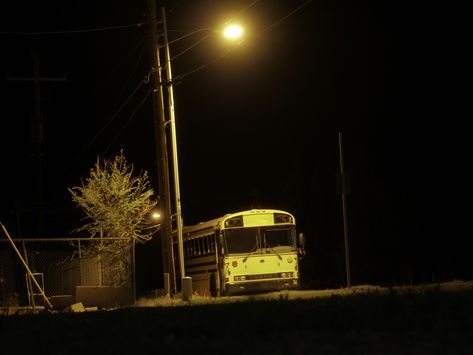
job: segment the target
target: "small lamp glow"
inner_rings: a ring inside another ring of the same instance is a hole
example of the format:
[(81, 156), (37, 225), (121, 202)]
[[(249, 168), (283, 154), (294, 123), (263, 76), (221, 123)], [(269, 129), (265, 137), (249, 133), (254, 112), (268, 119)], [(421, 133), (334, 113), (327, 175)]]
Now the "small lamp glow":
[(161, 217), (159, 212), (153, 212), (151, 216), (153, 218), (151, 219), (157, 220), (161, 219), (159, 218)]
[(237, 24), (231, 24), (227, 26), (226, 26), (223, 32), (223, 34), (227, 39), (234, 40), (239, 39), (243, 34), (243, 27)]

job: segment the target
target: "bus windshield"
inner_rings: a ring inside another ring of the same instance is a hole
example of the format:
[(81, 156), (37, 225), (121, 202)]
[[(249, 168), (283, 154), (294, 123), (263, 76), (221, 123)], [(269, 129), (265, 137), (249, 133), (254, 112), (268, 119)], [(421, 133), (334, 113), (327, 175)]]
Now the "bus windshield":
[(291, 248), (291, 249), (295, 247), (295, 234), (293, 228), (260, 228), (254, 227), (250, 228), (246, 228), (230, 229), (225, 231), (226, 253), (231, 254), (258, 252), (262, 252), (261, 248), (265, 248), (269, 249), (278, 247)]
[(227, 253), (248, 253), (257, 249), (258, 245), (258, 228), (242, 228), (240, 229), (232, 229), (225, 231), (226, 241), (226, 248)]
[(267, 229), (263, 230), (264, 244), (263, 242), (265, 248), (284, 247), (293, 247), (295, 243), (294, 242), (294, 233), (292, 233), (292, 229), (286, 228), (283, 229), (279, 228), (277, 229)]

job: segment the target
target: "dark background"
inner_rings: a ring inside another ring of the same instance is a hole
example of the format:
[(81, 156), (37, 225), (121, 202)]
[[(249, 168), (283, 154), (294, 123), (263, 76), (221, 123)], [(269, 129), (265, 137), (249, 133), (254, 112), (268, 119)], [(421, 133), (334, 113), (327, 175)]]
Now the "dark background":
[[(192, 48), (173, 60), (173, 75), (178, 79), (175, 92), (183, 216), (186, 225), (249, 208), (280, 208), (294, 213), (299, 229), (307, 235), (307, 255), (303, 262), (304, 284), (310, 287), (337, 287), (345, 283), (344, 246), (340, 196), (337, 192), (337, 173), (339, 169), (338, 133), (343, 132), (345, 168), (349, 173), (351, 192), (347, 198), (352, 276), (353, 284), (378, 283), (427, 282), (471, 277), (473, 268), (468, 246), (470, 233), (462, 228), (468, 221), (465, 192), (468, 182), (466, 125), (459, 124), (461, 102), (467, 97), (461, 87), (463, 52), (457, 45), (461, 40), (444, 10), (390, 1), (312, 1), (291, 15), (305, 1), (165, 1), (170, 41), (200, 28), (218, 28), (231, 16), (245, 24), (247, 36), (240, 45), (231, 47), (214, 34), (193, 47), (203, 37), (204, 31), (170, 45), (172, 57)], [(105, 30), (109, 27), (145, 23), (145, 0), (140, 1), (74, 2), (2, 5), (0, 34), (2, 79), (1, 189), (0, 216), (15, 237), (34, 237), (39, 234), (35, 220), (36, 186), (32, 124), (34, 115), (33, 83), (7, 80), (12, 77), (31, 77), (33, 73), (32, 50), (39, 54), (41, 76), (54, 77), (67, 76), (67, 82), (41, 83), (41, 111), (44, 121), (44, 185), (45, 236), (69, 236), (81, 223), (81, 213), (72, 203), (67, 188), (79, 185), (98, 157), (112, 157), (122, 149), (129, 162), (150, 173), (153, 189), (158, 188), (151, 98), (140, 104), (150, 85), (144, 85), (130, 96), (150, 70), (146, 25)], [(140, 269), (149, 277), (148, 288), (161, 284), (159, 243), (157, 239), (140, 248)]]

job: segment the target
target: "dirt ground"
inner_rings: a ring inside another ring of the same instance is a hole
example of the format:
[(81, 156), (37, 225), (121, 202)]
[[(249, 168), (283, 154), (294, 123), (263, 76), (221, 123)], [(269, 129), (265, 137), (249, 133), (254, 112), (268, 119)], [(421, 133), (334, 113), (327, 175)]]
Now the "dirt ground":
[(182, 304), (175, 303), (165, 306), (147, 306), (145, 301), (140, 306), (106, 311), (95, 311), (80, 313), (54, 312), (43, 312), (32, 314), (0, 315), (0, 344), (4, 354), (131, 354), (201, 353), (210, 354), (419, 354), (473, 354), (473, 289), (469, 287), (460, 289), (442, 289), (433, 287), (415, 291), (386, 290), (332, 294), (321, 297), (296, 297), (297, 293), (279, 293), (277, 298), (253, 297), (235, 302), (217, 302)]

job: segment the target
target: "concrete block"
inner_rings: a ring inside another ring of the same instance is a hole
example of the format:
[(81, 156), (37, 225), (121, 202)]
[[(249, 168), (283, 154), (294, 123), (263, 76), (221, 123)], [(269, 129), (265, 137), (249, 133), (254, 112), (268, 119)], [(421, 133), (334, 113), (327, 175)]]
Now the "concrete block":
[(75, 299), (76, 302), (82, 302), (87, 307), (108, 307), (132, 305), (134, 303), (133, 296), (133, 291), (131, 287), (98, 286), (76, 286)]
[(74, 313), (86, 312), (85, 311), (84, 305), (80, 302), (72, 304), (68, 307), (68, 310)]

